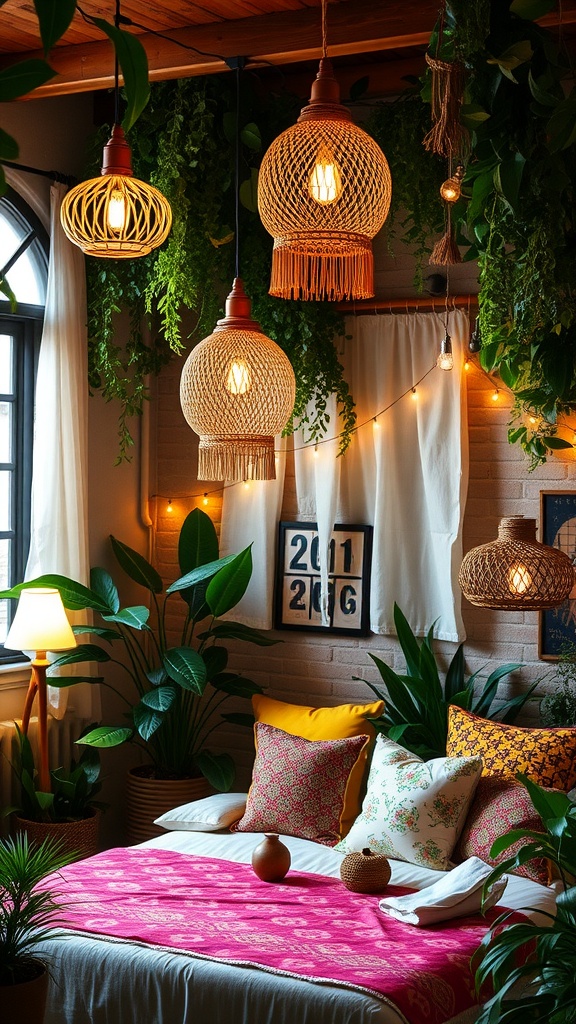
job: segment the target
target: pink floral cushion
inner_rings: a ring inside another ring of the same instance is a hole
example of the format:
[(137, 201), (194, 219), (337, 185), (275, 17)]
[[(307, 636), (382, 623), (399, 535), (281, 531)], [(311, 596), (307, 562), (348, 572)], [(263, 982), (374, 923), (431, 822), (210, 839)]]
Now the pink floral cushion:
[[(528, 840), (519, 840), (496, 858), (490, 857), (490, 850), (495, 840), (513, 829), (524, 828), (540, 832), (544, 831), (542, 822), (532, 803), (525, 787), (517, 781), (503, 778), (486, 776), (481, 778), (454, 854), (454, 861), (458, 863), (472, 856), (477, 856), (490, 865), (496, 865), (509, 856), (515, 855)], [(542, 858), (531, 860), (514, 872), (546, 886), (549, 880), (548, 862)]]
[(311, 741), (259, 722), (255, 725), (257, 749), (246, 809), (242, 819), (232, 826), (233, 830), (285, 834), (313, 840), (332, 846), (340, 839), (340, 822), (346, 789), (350, 774), (363, 747), (369, 742), (369, 736), (361, 735), (339, 740)]

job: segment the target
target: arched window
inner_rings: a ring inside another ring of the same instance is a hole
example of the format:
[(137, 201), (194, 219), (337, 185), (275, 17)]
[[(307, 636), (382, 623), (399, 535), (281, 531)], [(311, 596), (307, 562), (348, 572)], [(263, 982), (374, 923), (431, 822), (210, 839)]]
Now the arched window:
[[(30, 494), (31, 488), (35, 375), (43, 321), (46, 291), (48, 259), (48, 236), (40, 222), (28, 205), (10, 188), (0, 199), (0, 278), (6, 281), (17, 299), (13, 309), (7, 297), (0, 291), (0, 590), (22, 580), (30, 537)], [(1, 601), (0, 606), (0, 646), (5, 638), (14, 602)], [(15, 660), (15, 656), (0, 647), (0, 660)]]

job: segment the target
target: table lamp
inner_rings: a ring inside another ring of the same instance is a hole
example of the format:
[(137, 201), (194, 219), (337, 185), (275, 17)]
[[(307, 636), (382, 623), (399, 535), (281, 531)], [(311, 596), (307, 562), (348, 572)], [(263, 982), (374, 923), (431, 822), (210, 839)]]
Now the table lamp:
[(34, 697), (38, 694), (39, 751), (40, 758), (38, 784), (42, 793), (51, 791), (48, 755), (47, 734), (47, 695), (46, 672), (50, 663), (46, 657), (47, 651), (63, 651), (76, 646), (76, 640), (67, 618), (59, 591), (53, 588), (30, 588), (22, 591), (14, 618), (5, 641), (5, 647), (12, 650), (34, 651), (35, 655), (31, 662), (32, 673), (26, 697), (22, 721), (22, 733), (27, 734)]

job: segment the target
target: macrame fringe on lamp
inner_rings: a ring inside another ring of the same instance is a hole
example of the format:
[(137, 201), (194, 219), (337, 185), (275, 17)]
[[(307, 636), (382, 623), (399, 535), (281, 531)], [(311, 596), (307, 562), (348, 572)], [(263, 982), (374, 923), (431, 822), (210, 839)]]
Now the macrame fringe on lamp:
[(445, 234), (435, 244), (429, 258), (429, 264), (446, 266), (458, 264), (463, 260), (455, 237), (451, 214), (451, 207), (448, 205), (447, 214), (447, 224)]
[(462, 150), (469, 135), (460, 121), (460, 110), (465, 80), (465, 69), (461, 62), (448, 63), (426, 54), (426, 61), (431, 70), (431, 105), (432, 127), (423, 140), (424, 147), (435, 154), (449, 158)]
[(302, 111), (296, 124), (281, 134), (268, 149), (261, 164), (258, 183), (258, 206), (263, 225), (274, 238), (270, 294), (283, 298), (343, 300), (368, 298), (374, 296), (372, 239), (385, 221), (391, 200), (391, 176), (386, 158), (374, 140), (352, 122), (350, 113), (340, 102), (339, 87), (326, 54), (324, 0), (323, 7), (323, 56), (316, 79), (312, 86), (310, 102)]
[(574, 568), (570, 559), (562, 550), (536, 542), (536, 523), (534, 519), (515, 516), (501, 519), (497, 540), (472, 549), (463, 559), (459, 573), (459, 582), (463, 595), (474, 605), (496, 609), (508, 608), (534, 610), (558, 607), (567, 598), (575, 582)]
[(188, 356), (181, 375), (180, 398), (184, 415), (191, 428), (200, 436), (197, 478), (201, 480), (275, 480), (275, 435), (283, 430), (292, 412), (295, 398), (295, 379), (291, 363), (281, 348), (261, 331), (260, 325), (251, 318), (251, 302), (244, 292), (242, 281), (237, 277), (226, 303), (226, 316), (218, 322), (213, 333), (197, 345)]

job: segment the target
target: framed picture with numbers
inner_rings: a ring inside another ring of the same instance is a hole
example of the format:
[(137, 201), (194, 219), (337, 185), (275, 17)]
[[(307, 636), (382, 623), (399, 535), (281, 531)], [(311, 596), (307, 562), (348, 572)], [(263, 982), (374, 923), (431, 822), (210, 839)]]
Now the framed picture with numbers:
[(279, 527), (278, 561), (276, 584), (276, 628), (315, 631), (327, 633), (362, 636), (369, 634), (369, 596), (372, 547), (372, 527), (361, 525), (335, 525), (329, 544), (328, 625), (322, 624), (321, 605), (321, 583), (317, 524), (308, 522), (280, 522)]

